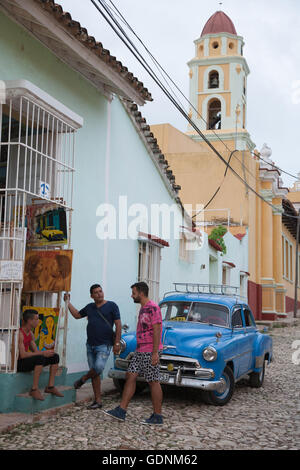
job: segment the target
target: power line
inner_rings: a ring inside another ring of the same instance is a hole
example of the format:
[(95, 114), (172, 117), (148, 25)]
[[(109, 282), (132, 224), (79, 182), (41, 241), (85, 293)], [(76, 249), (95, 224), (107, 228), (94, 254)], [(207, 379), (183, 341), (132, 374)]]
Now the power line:
[[(233, 173), (237, 178), (245, 184), (248, 189), (273, 209), (278, 209), (266, 200), (258, 193), (235, 171), (206, 137), (182, 108), (164, 86), (153, 71), (147, 62), (127, 35), (112, 13), (103, 0), (98, 0), (98, 2), (104, 9), (110, 18), (110, 20), (95, 2), (94, 0), (90, 0), (117, 35), (152, 78), (159, 87), (166, 95), (173, 104), (202, 138), (218, 157)], [(289, 217), (296, 218), (298, 217), (286, 214)], [(116, 27), (112, 24), (111, 19), (116, 26)], [(121, 33), (115, 28), (117, 27), (121, 32)]]
[[(174, 81), (167, 72), (156, 59), (148, 48), (137, 34), (133, 29), (119, 10), (116, 6), (112, 0), (109, 1), (115, 11), (117, 15), (121, 20), (129, 29), (142, 45), (145, 49), (153, 61), (157, 66), (168, 78), (176, 88), (183, 97), (197, 114), (203, 121), (206, 125), (208, 124), (204, 117), (203, 117), (190, 101), (180, 89)], [(298, 177), (282, 169), (274, 164), (269, 162), (264, 159), (259, 155), (253, 151), (253, 155), (265, 163), (271, 166), (275, 169), (293, 178), (298, 179)], [(215, 131), (211, 129), (216, 137), (222, 142), (229, 152), (231, 152), (227, 145)], [(112, 10), (110, 6), (106, 2), (105, 0), (101, 0), (101, 3), (104, 3), (108, 9)], [(236, 156), (238, 161), (240, 161)], [(246, 170), (248, 170), (246, 166)], [(254, 175), (250, 174), (254, 177)]]

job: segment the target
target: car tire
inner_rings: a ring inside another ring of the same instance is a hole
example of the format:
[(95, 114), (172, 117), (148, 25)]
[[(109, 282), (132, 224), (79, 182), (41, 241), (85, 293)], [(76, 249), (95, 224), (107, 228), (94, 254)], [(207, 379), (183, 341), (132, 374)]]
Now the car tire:
[(262, 387), (264, 381), (265, 371), (265, 360), (264, 362), (260, 372), (252, 372), (249, 376), (250, 386), (253, 388), (258, 388)]
[[(122, 394), (125, 384), (126, 381), (123, 379), (115, 379), (114, 377), (113, 382), (120, 394)], [(137, 382), (136, 384), (136, 388), (135, 395), (141, 393), (147, 387), (147, 383), (141, 382)]]
[(227, 404), (231, 400), (234, 390), (235, 381), (232, 369), (230, 367), (226, 366), (221, 376), (225, 381), (226, 387), (224, 391), (220, 393), (216, 391), (202, 392), (202, 400), (207, 404), (217, 406), (223, 406)]

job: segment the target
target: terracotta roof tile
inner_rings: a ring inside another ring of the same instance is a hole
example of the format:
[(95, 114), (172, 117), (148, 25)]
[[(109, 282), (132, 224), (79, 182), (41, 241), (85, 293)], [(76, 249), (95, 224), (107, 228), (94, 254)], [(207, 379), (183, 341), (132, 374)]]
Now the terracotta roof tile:
[(129, 72), (127, 67), (123, 66), (121, 62), (111, 55), (109, 50), (105, 49), (101, 43), (97, 41), (94, 37), (89, 35), (87, 29), (81, 26), (79, 22), (73, 20), (71, 14), (68, 12), (64, 12), (63, 8), (52, 0), (35, 0), (36, 3), (40, 4), (42, 8), (46, 10), (54, 16), (58, 22), (64, 26), (68, 31), (70, 33), (85, 46), (90, 49), (103, 61), (110, 66), (126, 80), (127, 80), (134, 89), (139, 92), (143, 99), (147, 101), (153, 101), (151, 94), (137, 78), (133, 74)]

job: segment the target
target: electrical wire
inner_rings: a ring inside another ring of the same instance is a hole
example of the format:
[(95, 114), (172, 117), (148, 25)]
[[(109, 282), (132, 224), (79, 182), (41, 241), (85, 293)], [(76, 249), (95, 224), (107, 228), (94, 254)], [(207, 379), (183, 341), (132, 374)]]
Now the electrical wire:
[[(106, 11), (108, 9), (117, 15), (121, 21), (125, 24), (132, 33), (142, 45), (158, 69), (162, 71), (161, 75), (165, 74), (178, 91), (207, 126), (207, 122), (204, 118), (189, 100), (180, 89), (174, 81), (166, 71), (156, 59), (148, 48), (141, 39), (136, 33), (116, 6), (112, 0), (109, 0), (110, 4), (112, 5), (113, 9), (107, 4), (105, 0), (103, 0), (100, 2), (106, 5)], [(282, 172), (294, 178), (299, 179), (298, 178), (283, 170), (276, 166), (272, 163), (265, 160), (253, 151), (253, 155), (259, 159), (263, 161), (277, 170)], [(260, 182), (257, 178), (241, 160), (234, 155), (233, 156), (239, 163), (246, 172), (257, 182)], [(228, 152), (231, 152), (227, 145), (215, 131), (211, 129), (220, 142), (224, 145)], [(173, 90), (174, 94), (182, 107), (182, 104)], [(214, 198), (210, 199), (210, 204), (211, 203)]]
[[(206, 125), (208, 124), (204, 117), (203, 117), (190, 101), (184, 94), (166, 71), (156, 59), (141, 39), (136, 33), (116, 6), (112, 0), (109, 1), (116, 13), (116, 14), (120, 19), (129, 29), (132, 33), (142, 45), (145, 49), (153, 61), (157, 66), (168, 78), (183, 97), (197, 114), (203, 121)], [(269, 162), (264, 159), (259, 155), (253, 151), (253, 155), (265, 163), (271, 166), (275, 169), (293, 178), (298, 179), (298, 177), (284, 170), (277, 166), (273, 163)], [(222, 142), (229, 152), (231, 152), (227, 145), (215, 131), (211, 129), (216, 137)], [(107, 8), (111, 9), (109, 5), (107, 4), (105, 0), (101, 0), (107, 7)], [(236, 157), (239, 162), (240, 160)]]
[[(90, 0), (93, 4), (121, 40), (131, 52), (159, 87), (166, 95), (172, 103), (202, 138), (218, 157), (245, 186), (253, 193), (273, 209), (278, 209), (272, 204), (266, 200), (249, 185), (229, 164), (207, 138), (188, 115), (176, 101), (160, 81), (147, 62), (127, 35), (112, 13), (103, 0), (98, 0), (98, 2), (104, 9), (111, 19), (108, 18), (94, 0)], [(298, 218), (297, 216), (293, 216), (289, 214), (285, 214), (287, 217)], [(116, 27), (111, 23), (113, 22), (116, 26)], [(122, 32), (120, 33), (117, 29), (118, 29)]]

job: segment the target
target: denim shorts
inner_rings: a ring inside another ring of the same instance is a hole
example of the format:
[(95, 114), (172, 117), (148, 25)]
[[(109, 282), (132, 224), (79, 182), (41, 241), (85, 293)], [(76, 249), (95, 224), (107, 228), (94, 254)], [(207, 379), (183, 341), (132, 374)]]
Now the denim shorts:
[(99, 376), (102, 373), (104, 369), (112, 348), (112, 346), (104, 344), (102, 345), (96, 346), (92, 346), (88, 344), (87, 345), (87, 356), (88, 364), (90, 369), (94, 369)]

